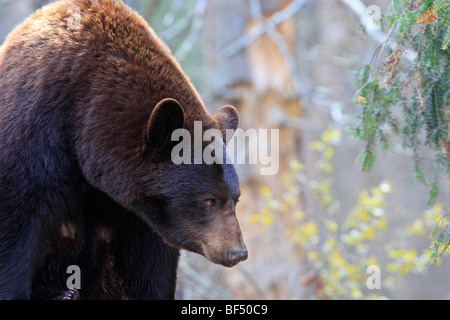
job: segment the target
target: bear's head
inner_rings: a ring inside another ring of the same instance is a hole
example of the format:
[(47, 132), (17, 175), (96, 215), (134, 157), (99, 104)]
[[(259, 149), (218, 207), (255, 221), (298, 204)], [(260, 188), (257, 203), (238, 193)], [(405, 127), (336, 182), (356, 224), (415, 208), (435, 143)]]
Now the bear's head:
[[(152, 177), (146, 184), (147, 193), (142, 201), (140, 215), (169, 245), (201, 254), (214, 263), (229, 267), (233, 266), (247, 258), (247, 251), (236, 215), (236, 205), (240, 196), (239, 182), (233, 164), (226, 162), (225, 143), (220, 139), (216, 141), (222, 149), (221, 156), (224, 160), (208, 164), (202, 157), (198, 158), (198, 153), (202, 153), (211, 141), (201, 142), (200, 147), (194, 137), (188, 141), (188, 148), (182, 151), (192, 153), (182, 155), (192, 160), (176, 164), (172, 159), (173, 149), (179, 142), (172, 140), (172, 133), (181, 128), (192, 135), (192, 118), (183, 108), (179, 102), (173, 99), (163, 99), (153, 110), (144, 135), (146, 161), (152, 164)], [(239, 120), (237, 110), (231, 106), (224, 106), (213, 117), (206, 112), (201, 116), (204, 120), (202, 130), (213, 129), (223, 133), (228, 129), (236, 130)]]

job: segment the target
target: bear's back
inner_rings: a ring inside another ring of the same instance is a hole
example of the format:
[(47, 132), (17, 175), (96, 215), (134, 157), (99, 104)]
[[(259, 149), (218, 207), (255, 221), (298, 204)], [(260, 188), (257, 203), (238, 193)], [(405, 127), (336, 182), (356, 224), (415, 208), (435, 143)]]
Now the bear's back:
[(37, 128), (46, 125), (53, 130), (65, 129), (68, 133), (74, 125), (82, 132), (87, 121), (93, 131), (100, 130), (104, 127), (115, 128), (114, 132), (126, 132), (125, 139), (136, 144), (154, 106), (164, 98), (174, 98), (182, 104), (186, 117), (185, 127), (189, 130), (195, 120), (203, 121), (205, 127), (214, 127), (213, 123), (196, 91), (171, 54), (169, 49), (155, 34), (142, 17), (118, 0), (62, 0), (43, 7), (27, 19), (8, 36), (0, 51), (0, 134), (29, 137), (28, 128), (35, 134)]

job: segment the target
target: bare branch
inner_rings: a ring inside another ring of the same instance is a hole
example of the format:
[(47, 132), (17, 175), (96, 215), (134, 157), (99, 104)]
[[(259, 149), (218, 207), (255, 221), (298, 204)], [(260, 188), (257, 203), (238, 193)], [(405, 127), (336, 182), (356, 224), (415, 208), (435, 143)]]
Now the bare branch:
[(234, 298), (231, 293), (224, 290), (213, 283), (200, 274), (193, 268), (182, 258), (179, 263), (179, 269), (189, 280), (194, 282), (197, 287), (197, 290), (203, 292), (205, 296), (214, 297), (218, 297), (221, 299), (225, 299), (229, 300)]
[(256, 281), (249, 271), (241, 264), (240, 263), (237, 267), (237, 268), (242, 274), (254, 289), (258, 295), (260, 299), (267, 300), (268, 298), (267, 296), (262, 289), (259, 284), (258, 281)]
[(208, 0), (198, 0), (195, 8), (193, 12), (193, 19), (189, 33), (187, 37), (181, 44), (175, 53), (175, 57), (179, 60), (184, 60), (187, 55), (192, 49), (197, 42), (200, 35), (201, 29), (202, 28), (204, 19), (203, 18), (205, 14), (208, 2)]
[(250, 12), (253, 19), (260, 25), (249, 33), (236, 41), (235, 43), (224, 49), (225, 55), (229, 57), (237, 53), (245, 47), (249, 45), (259, 37), (266, 33), (274, 43), (281, 54), (291, 75), (295, 92), (300, 96), (306, 96), (307, 90), (303, 82), (300, 77), (300, 73), (293, 57), (283, 37), (277, 30), (277, 25), (287, 20), (296, 14), (306, 2), (306, 0), (296, 0), (284, 9), (272, 15), (267, 21), (263, 21), (263, 15), (260, 0), (250, 0)]
[(175, 20), (177, 14), (180, 10), (182, 7), (184, 1), (182, 0), (176, 0), (172, 1), (171, 5), (167, 13), (164, 17), (163, 19), (163, 23), (165, 26), (169, 26), (173, 24)]
[(290, 72), (292, 79), (294, 87), (295, 92), (301, 96), (306, 96), (307, 90), (305, 85), (300, 77), (300, 73), (298, 69), (294, 59), (292, 55), (289, 51), (288, 47), (281, 34), (275, 29), (271, 30), (268, 30), (268, 34), (282, 55), (285, 61), (287, 67)]
[(279, 24), (289, 19), (298, 13), (303, 6), (308, 0), (294, 0), (284, 9), (272, 15), (269, 19), (259, 26), (240, 38), (230, 45), (224, 49), (224, 54), (229, 57), (233, 56), (249, 45), (255, 40), (270, 30), (274, 30)]

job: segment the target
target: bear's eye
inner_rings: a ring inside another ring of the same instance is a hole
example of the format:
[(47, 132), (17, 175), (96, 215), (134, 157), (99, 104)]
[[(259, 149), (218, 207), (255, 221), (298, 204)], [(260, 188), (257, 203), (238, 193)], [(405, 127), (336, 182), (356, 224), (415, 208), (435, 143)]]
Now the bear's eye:
[(205, 207), (210, 208), (215, 206), (216, 202), (216, 200), (214, 199), (206, 199), (204, 203)]

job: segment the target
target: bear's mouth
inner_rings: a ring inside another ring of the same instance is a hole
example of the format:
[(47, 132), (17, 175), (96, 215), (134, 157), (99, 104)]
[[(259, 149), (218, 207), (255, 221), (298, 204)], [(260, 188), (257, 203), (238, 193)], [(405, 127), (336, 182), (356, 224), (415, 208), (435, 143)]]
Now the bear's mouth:
[(246, 260), (248, 257), (248, 252), (243, 242), (241, 242), (237, 248), (233, 250), (216, 251), (207, 246), (208, 245), (201, 244), (201, 252), (196, 252), (207, 258), (210, 262), (230, 268), (233, 267), (239, 263)]
[(192, 252), (203, 256), (211, 262), (229, 268), (236, 266), (239, 263), (246, 260), (248, 257), (248, 252), (245, 245), (243, 241), (239, 241), (235, 246), (231, 247), (229, 245), (225, 248), (221, 245), (216, 242), (209, 243), (199, 240), (182, 241), (181, 243), (176, 243), (163, 238), (163, 241), (167, 244), (174, 247)]

